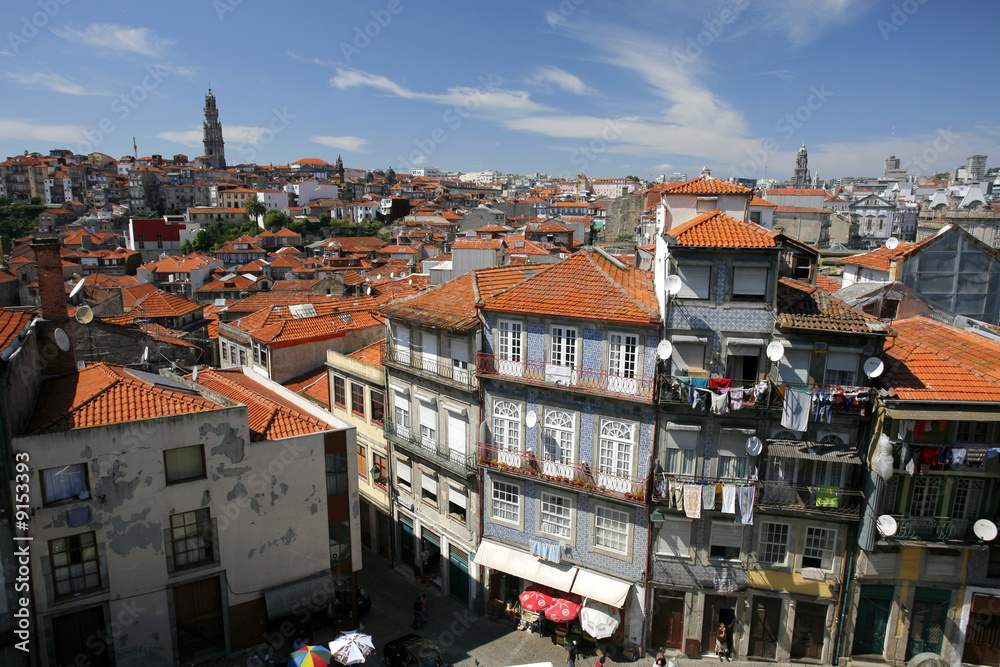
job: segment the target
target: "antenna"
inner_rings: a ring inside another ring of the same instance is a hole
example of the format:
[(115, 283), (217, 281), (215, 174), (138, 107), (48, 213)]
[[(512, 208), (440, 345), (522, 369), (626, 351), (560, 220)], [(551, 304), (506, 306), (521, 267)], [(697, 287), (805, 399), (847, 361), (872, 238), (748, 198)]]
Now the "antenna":
[(88, 324), (93, 320), (94, 316), (93, 310), (87, 305), (83, 305), (76, 310), (75, 319), (82, 324)]
[(672, 352), (672, 345), (670, 341), (666, 340), (661, 340), (657, 347), (657, 353), (658, 357), (662, 360), (666, 360), (670, 359)]
[(534, 410), (527, 412), (526, 416), (525, 423), (528, 428), (534, 427), (537, 423), (537, 414)]
[(665, 281), (665, 287), (668, 294), (672, 296), (678, 294), (683, 284), (680, 276), (676, 274), (668, 275)]
[(867, 377), (872, 378), (877, 378), (884, 372), (884, 364), (880, 358), (872, 356), (866, 360), (863, 365), (863, 370)]
[(62, 328), (57, 328), (54, 332), (54, 336), (57, 347), (62, 351), (65, 352), (69, 351), (70, 347), (70, 341), (68, 336)]
[(200, 366), (196, 365), (193, 367), (192, 376), (192, 380), (197, 383), (198, 377), (199, 367)]
[(985, 542), (990, 542), (997, 538), (998, 534), (998, 528), (993, 522), (987, 519), (980, 519), (975, 522), (973, 528), (974, 534), (981, 540)]
[(82, 290), (86, 279), (81, 278), (79, 282), (73, 287), (69, 295), (69, 298), (72, 299), (78, 295)]
[(773, 362), (779, 361), (784, 355), (784, 347), (779, 341), (771, 341), (766, 348), (766, 353), (769, 359)]
[(141, 362), (143, 363), (147, 362), (149, 355), (149, 345), (145, 346), (144, 351), (141, 357)]
[(897, 248), (899, 244), (898, 238), (894, 237), (889, 237), (885, 242), (885, 247), (889, 250), (893, 250)]
[(760, 438), (756, 436), (750, 436), (745, 443), (745, 447), (746, 451), (749, 456), (756, 456), (760, 454), (762, 450), (762, 442)]
[(876, 521), (876, 526), (882, 536), (887, 537), (891, 537), (895, 535), (898, 529), (898, 525), (895, 519), (889, 515), (880, 515)]

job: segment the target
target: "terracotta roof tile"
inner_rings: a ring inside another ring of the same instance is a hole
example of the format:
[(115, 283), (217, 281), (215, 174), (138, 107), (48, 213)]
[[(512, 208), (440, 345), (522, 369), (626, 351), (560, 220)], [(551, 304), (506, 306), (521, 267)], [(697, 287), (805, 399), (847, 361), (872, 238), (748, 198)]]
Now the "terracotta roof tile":
[(805, 282), (789, 278), (781, 278), (778, 285), (777, 306), (777, 318), (779, 327), (787, 329), (800, 329), (877, 334), (888, 334), (888, 326), (876, 318), (852, 307), (823, 289)]
[(817, 274), (816, 279), (816, 286), (828, 292), (834, 292), (838, 290), (842, 287), (842, 282), (840, 278), (824, 274)]
[(328, 369), (325, 365), (314, 370), (282, 383), (284, 387), (321, 405), (326, 409), (330, 408), (329, 383)]
[(714, 209), (669, 230), (666, 235), (675, 241), (676, 245), (689, 247), (744, 248), (776, 247), (775, 233), (755, 223), (738, 220)]
[(3, 308), (0, 311), (0, 352), (6, 349), (28, 326), (32, 321), (36, 314), (34, 310), (27, 309)]
[(375, 367), (381, 367), (386, 347), (385, 339), (383, 338), (360, 349), (347, 355), (349, 357)]
[(666, 195), (679, 194), (715, 195), (724, 194), (732, 194), (753, 195), (753, 189), (713, 178), (705, 178), (700, 176), (685, 182), (672, 184), (657, 188), (662, 193)]

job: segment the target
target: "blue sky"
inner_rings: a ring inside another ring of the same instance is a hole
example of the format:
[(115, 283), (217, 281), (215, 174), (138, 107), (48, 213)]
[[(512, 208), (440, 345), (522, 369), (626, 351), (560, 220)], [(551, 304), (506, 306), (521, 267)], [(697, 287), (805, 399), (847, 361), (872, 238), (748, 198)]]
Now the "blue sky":
[(0, 36), (0, 156), (62, 148), (130, 155), (134, 135), (140, 155), (201, 155), (202, 106), (209, 83), (217, 97), (229, 163), (282, 164), (308, 156), (333, 162), (340, 153), (348, 167), (405, 169), (422, 164), (466, 172), (483, 169), (603, 177), (631, 174), (646, 178), (679, 170), (693, 176), (706, 164), (716, 176), (790, 177), (797, 147), (807, 144), (811, 169), (824, 178), (846, 175), (879, 175), (890, 151), (916, 174), (951, 169), (976, 152), (999, 158), (998, 89), (986, 54), (995, 32), (995, 4), (977, 0), (955, 5), (933, 0), (795, 0), (650, 1), (554, 0), (547, 2), (418, 2), (414, 0), (283, 2), (208, 0), (161, 3), (66, 0), (7, 2)]

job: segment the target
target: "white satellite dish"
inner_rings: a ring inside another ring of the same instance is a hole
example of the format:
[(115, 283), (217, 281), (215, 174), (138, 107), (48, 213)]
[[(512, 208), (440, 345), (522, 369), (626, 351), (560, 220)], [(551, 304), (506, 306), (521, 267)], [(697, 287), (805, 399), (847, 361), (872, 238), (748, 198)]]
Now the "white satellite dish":
[(144, 349), (141, 359), (141, 360), (144, 364), (148, 359), (149, 353), (149, 349), (148, 344)]
[(890, 250), (893, 250), (897, 248), (899, 244), (898, 238), (894, 237), (889, 237), (885, 242), (885, 247)]
[(68, 336), (62, 328), (57, 328), (54, 332), (54, 336), (57, 346), (61, 351), (66, 352), (70, 350), (70, 341)]
[(998, 528), (993, 522), (987, 519), (980, 519), (975, 522), (973, 528), (974, 534), (981, 540), (985, 542), (993, 541), (998, 535)]
[(370, 286), (366, 288), (366, 291), (367, 295), (371, 295), (372, 291), (372, 289)]
[(94, 316), (93, 310), (88, 305), (83, 305), (76, 310), (75, 319), (82, 324), (87, 324), (93, 320)]
[(762, 442), (760, 438), (756, 436), (752, 436), (747, 439), (745, 446), (747, 454), (751, 456), (758, 456), (762, 450)]
[(81, 279), (72, 289), (69, 295), (69, 298), (72, 299), (82, 291), (85, 281), (82, 277)]
[(670, 341), (666, 340), (661, 340), (657, 347), (657, 353), (658, 357), (662, 360), (666, 360), (670, 359), (672, 352), (672, 345)]
[(876, 521), (876, 526), (880, 533), (885, 537), (892, 537), (897, 533), (898, 525), (895, 519), (889, 515), (880, 515)]
[(537, 422), (537, 413), (533, 410), (526, 413), (525, 423), (528, 428), (531, 428), (535, 426)]
[(680, 290), (683, 284), (679, 275), (673, 274), (668, 276), (665, 281), (665, 287), (668, 294), (672, 296), (677, 294)]
[(197, 383), (199, 369), (198, 365), (193, 366), (192, 376), (192, 380)]
[(863, 363), (863, 370), (866, 376), (870, 378), (875, 378), (880, 376), (884, 370), (884, 363), (877, 357), (870, 357)]
[(766, 353), (769, 359), (773, 362), (779, 361), (784, 355), (784, 347), (779, 341), (773, 341), (766, 346)]
[(294, 273), (290, 271), (287, 271), (284, 275), (284, 279), (287, 280), (293, 280), (294, 278)]
[(395, 273), (394, 272), (390, 272), (389, 276), (391, 277), (389, 278), (393, 278), (395, 277)]

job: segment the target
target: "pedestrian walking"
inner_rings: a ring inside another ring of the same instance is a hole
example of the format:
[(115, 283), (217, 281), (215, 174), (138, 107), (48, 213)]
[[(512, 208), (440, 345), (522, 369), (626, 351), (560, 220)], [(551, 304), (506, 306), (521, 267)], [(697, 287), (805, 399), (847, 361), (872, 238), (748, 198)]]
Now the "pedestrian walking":
[(577, 641), (573, 640), (567, 649), (567, 658), (566, 667), (575, 667), (575, 663), (578, 653), (578, 646)]
[(413, 623), (411, 627), (414, 629), (419, 629), (423, 627), (423, 604), (420, 596), (417, 596), (413, 604)]
[(728, 648), (726, 636), (727, 636), (727, 627), (724, 622), (720, 621), (717, 632), (716, 643), (716, 651), (720, 661), (722, 663), (727, 656), (728, 658)]
[(421, 627), (424, 627), (426, 625), (428, 606), (428, 597), (426, 594), (422, 594), (420, 599), (421, 601)]
[(604, 667), (605, 655), (602, 651), (598, 650), (598, 657), (594, 667)]
[(664, 652), (662, 650), (658, 652), (654, 661), (654, 667), (666, 667), (667, 662), (665, 656)]

